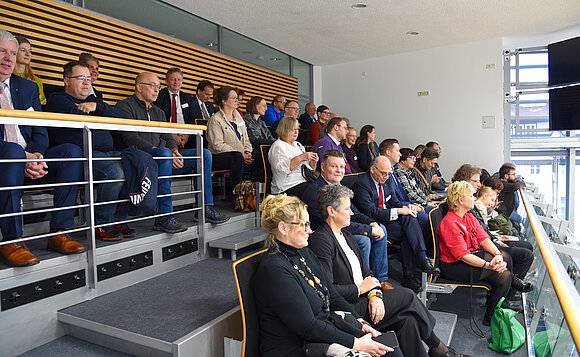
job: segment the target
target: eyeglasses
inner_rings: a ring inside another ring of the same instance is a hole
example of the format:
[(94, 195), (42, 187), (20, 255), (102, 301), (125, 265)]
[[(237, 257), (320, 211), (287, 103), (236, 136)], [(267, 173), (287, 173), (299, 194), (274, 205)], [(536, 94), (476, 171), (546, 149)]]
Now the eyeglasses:
[(237, 97), (230, 97), (227, 99), (235, 100), (233, 101), (237, 101), (240, 99)]
[(310, 221), (307, 221), (303, 222), (288, 222), (288, 224), (297, 225), (298, 225), (300, 229), (304, 229), (306, 231), (310, 230), (311, 226), (311, 222)]
[(382, 171), (375, 167), (375, 168), (383, 177), (387, 177), (392, 173), (390, 172), (386, 172)]
[(148, 86), (152, 88), (153, 89), (161, 90), (160, 89), (162, 88), (161, 85), (153, 83), (148, 83), (142, 82), (137, 84), (143, 84)]
[(411, 161), (416, 161), (417, 158), (414, 156), (410, 156), (407, 158), (413, 160)]
[(471, 182), (476, 183), (480, 183), (480, 180), (476, 180), (470, 179)]
[(299, 108), (300, 107), (287, 107), (286, 110), (290, 109), (295, 110), (297, 110), (298, 112)]
[(91, 83), (95, 80), (91, 77), (87, 77), (79, 75), (80, 76), (69, 76), (66, 78), (70, 78), (75, 79), (81, 82), (87, 81)]

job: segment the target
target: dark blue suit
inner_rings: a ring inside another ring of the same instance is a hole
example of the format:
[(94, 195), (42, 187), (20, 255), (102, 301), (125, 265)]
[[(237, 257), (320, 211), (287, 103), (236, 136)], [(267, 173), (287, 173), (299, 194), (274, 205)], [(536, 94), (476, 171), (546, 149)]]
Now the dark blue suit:
[(365, 214), (383, 224), (387, 227), (387, 233), (391, 241), (396, 241), (400, 242), (402, 254), (404, 270), (405, 275), (415, 275), (415, 262), (414, 258), (419, 255), (424, 255), (426, 248), (421, 228), (416, 218), (409, 215), (399, 215), (396, 220), (391, 220), (391, 211), (404, 206), (402, 202), (396, 197), (396, 195), (386, 183), (382, 185), (385, 203), (385, 208), (379, 208), (379, 197), (377, 187), (369, 172), (367, 172), (353, 186), (355, 205)]
[[(403, 187), (398, 180), (397, 176), (395, 174), (391, 174), (388, 179), (386, 183), (390, 187), (392, 192), (394, 192), (396, 196), (401, 203), (406, 206), (416, 202), (411, 200), (406, 192)], [(424, 207), (425, 212), (417, 212), (417, 219), (420, 225), (423, 233), (427, 227), (428, 221), (429, 221), (428, 212), (435, 207)]]
[(300, 129), (305, 130), (307, 131), (312, 124), (316, 121), (316, 118), (315, 117), (311, 117), (308, 113), (304, 112), (298, 119), (298, 120), (300, 124)]
[[(46, 158), (70, 158), (82, 156), (80, 148), (72, 144), (62, 145), (48, 149), (49, 141), (46, 128), (37, 126), (18, 125), (19, 130), (26, 143), (25, 149), (18, 144), (4, 141), (4, 125), (0, 125), (0, 159), (26, 159), (26, 152), (39, 152)], [(13, 106), (17, 110), (26, 110), (32, 107), (36, 112), (41, 110), (37, 85), (33, 82), (12, 74), (10, 78), (10, 90)], [(82, 180), (82, 162), (60, 162), (48, 162), (48, 173), (41, 181), (53, 180), (57, 182), (73, 182)], [(15, 186), (22, 186), (25, 180), (25, 163), (0, 163), (0, 187)], [(20, 212), (20, 202), (23, 190), (6, 190), (0, 192), (0, 213), (11, 213)], [(14, 216), (0, 219), (0, 227), (4, 240), (14, 239), (22, 236), (22, 217)], [(77, 187), (73, 186), (54, 187), (54, 207), (72, 206), (75, 202)], [(72, 228), (73, 222), (73, 209), (53, 211), (50, 226), (52, 232), (62, 229)], [(33, 183), (39, 183), (35, 179)]]
[[(193, 119), (203, 119), (203, 114), (196, 95), (192, 95), (192, 105), (191, 115)], [(210, 117), (215, 113), (215, 109), (213, 103), (209, 102), (205, 102), (206, 107), (208, 111), (208, 113)]]
[[(182, 108), (184, 123), (194, 125), (195, 123), (195, 119), (204, 119), (198, 102), (196, 98), (182, 91), (179, 91), (179, 103), (175, 103)], [(160, 91), (157, 99), (153, 104), (161, 108), (164, 112), (168, 121), (171, 122), (172, 104), (172, 94), (167, 87)], [(195, 148), (196, 146), (195, 136), (190, 136), (190, 140), (185, 144), (185, 148)], [(206, 104), (210, 116), (213, 114), (214, 110), (213, 104), (208, 102)]]
[[(379, 280), (382, 281), (388, 280), (388, 260), (386, 239), (386, 227), (382, 227), (385, 232), (385, 237), (377, 241), (372, 235), (372, 228), (369, 224), (375, 221), (366, 215), (358, 211), (356, 207), (351, 202), (351, 210), (355, 213), (351, 217), (351, 224), (343, 229), (351, 233), (357, 242), (367, 265), (369, 265)], [(311, 225), (313, 230), (317, 229), (324, 221), (320, 212), (316, 198), (316, 194), (320, 188), (328, 184), (326, 180), (321, 176), (313, 182), (303, 193), (301, 198), (308, 206), (308, 212), (310, 217)]]

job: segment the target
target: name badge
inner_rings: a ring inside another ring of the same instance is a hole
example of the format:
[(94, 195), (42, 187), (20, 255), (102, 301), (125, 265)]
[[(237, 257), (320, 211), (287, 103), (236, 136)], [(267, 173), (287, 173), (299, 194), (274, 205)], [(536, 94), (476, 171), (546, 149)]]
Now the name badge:
[(385, 198), (385, 202), (387, 202), (391, 199), (391, 195), (390, 195)]
[(188, 103), (185, 103), (181, 104), (181, 107), (184, 108), (188, 108), (189, 106), (189, 104)]

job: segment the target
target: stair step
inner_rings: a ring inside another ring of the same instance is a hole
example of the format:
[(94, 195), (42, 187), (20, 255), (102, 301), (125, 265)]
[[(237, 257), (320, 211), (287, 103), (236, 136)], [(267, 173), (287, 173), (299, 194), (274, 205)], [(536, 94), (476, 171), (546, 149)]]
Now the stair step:
[(232, 235), (216, 239), (208, 243), (208, 247), (217, 248), (218, 250), (218, 256), (220, 259), (224, 256), (222, 250), (226, 249), (231, 251), (231, 257), (234, 262), (237, 258), (236, 251), (254, 244), (264, 241), (267, 235), (260, 227), (233, 234)]
[(67, 325), (70, 335), (127, 353), (138, 355), (171, 356), (177, 349), (185, 354), (189, 351), (212, 350), (211, 355), (219, 355), (219, 351), (212, 351), (221, 347), (223, 355), (223, 340), (211, 347), (212, 340), (209, 335), (215, 336), (217, 331), (233, 337), (241, 338), (241, 321), (239, 313), (239, 305), (231, 262), (212, 258), (208, 258), (199, 262), (148, 280), (59, 311), (57, 320)]
[(65, 336), (19, 355), (18, 357), (56, 356), (63, 357), (76, 357), (80, 356), (87, 357), (129, 357), (133, 355), (120, 352), (70, 336)]

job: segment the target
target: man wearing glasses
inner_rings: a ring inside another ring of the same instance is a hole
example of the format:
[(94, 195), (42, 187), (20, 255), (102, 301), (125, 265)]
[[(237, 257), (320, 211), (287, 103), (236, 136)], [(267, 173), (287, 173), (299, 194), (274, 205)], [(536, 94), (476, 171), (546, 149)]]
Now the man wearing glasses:
[[(96, 96), (90, 94), (94, 79), (90, 73), (89, 66), (76, 61), (71, 61), (63, 66), (63, 77), (65, 92), (55, 93), (48, 98), (46, 110), (52, 112), (92, 116), (100, 116), (124, 118), (124, 114), (118, 110), (108, 105)], [(112, 134), (107, 130), (92, 130), (93, 158), (119, 157), (121, 153), (115, 149)], [(115, 180), (124, 179), (124, 174), (120, 160), (95, 160), (93, 164), (94, 180)], [(95, 221), (97, 225), (105, 224), (128, 219), (127, 209), (122, 205), (108, 204), (95, 206)], [(127, 224), (111, 225), (96, 228), (96, 238), (105, 241), (111, 241), (134, 237), (136, 233)], [(51, 128), (49, 131), (51, 143), (56, 144), (70, 143), (83, 148), (83, 133), (82, 129), (58, 128)], [(113, 201), (121, 199), (120, 195), (124, 182), (99, 183), (96, 187), (96, 194), (97, 202)]]
[(353, 185), (354, 197), (353, 202), (361, 212), (380, 223), (386, 226), (388, 236), (391, 241), (400, 242), (404, 276), (402, 285), (416, 292), (421, 291), (421, 285), (415, 273), (416, 268), (428, 274), (439, 274), (439, 270), (433, 267), (426, 254), (425, 243), (421, 228), (416, 218), (417, 212), (414, 205), (403, 205), (392, 191), (390, 186), (386, 183), (392, 171), (390, 162), (387, 157), (381, 155), (373, 159), (370, 170)]
[[(48, 149), (49, 142), (46, 127), (18, 124), (0, 124), (0, 159), (29, 159), (38, 161), (7, 163), (0, 164), (0, 187), (21, 186), (25, 183), (37, 183), (49, 179), (56, 183), (79, 182), (82, 178), (82, 165), (80, 161), (44, 161), (44, 159), (77, 158), (81, 156), (81, 149), (73, 145), (59, 145)], [(0, 108), (7, 110), (24, 110), (41, 111), (38, 88), (35, 83), (17, 76), (13, 72), (19, 45), (15, 37), (5, 30), (0, 30)], [(58, 232), (73, 228), (73, 209), (62, 209), (51, 212), (50, 231), (55, 234), (48, 239), (47, 248), (64, 254), (82, 253), (86, 250), (83, 245), (71, 239), (69, 235)], [(0, 256), (7, 265), (16, 267), (33, 265), (39, 262), (38, 258), (28, 250), (25, 244), (17, 242), (0, 246)], [(21, 212), (22, 189), (0, 190), (0, 214)], [(21, 215), (0, 218), (0, 226), (3, 241), (18, 240), (23, 236)], [(54, 207), (74, 206), (75, 202), (77, 185), (65, 185), (54, 187)]]
[(318, 120), (311, 125), (310, 125), (308, 134), (308, 138), (313, 145), (325, 135), (326, 129), (326, 123), (330, 118), (330, 112), (329, 108), (325, 105), (321, 105), (316, 109)]
[[(314, 145), (312, 147), (312, 151), (318, 154), (319, 158), (317, 170), (320, 171), (320, 166), (325, 152), (329, 150), (337, 150), (343, 152), (342, 148), (340, 145), (341, 141), (345, 139), (348, 132), (347, 118), (342, 117), (336, 117), (329, 120), (327, 127), (328, 133)], [(345, 173), (349, 175), (352, 171), (345, 159), (346, 168)]]
[(285, 96), (278, 95), (273, 98), (272, 103), (268, 105), (265, 115), (264, 115), (259, 118), (264, 121), (269, 127), (272, 127), (274, 123), (280, 119), (285, 115), (284, 111), (284, 107), (286, 103)]

